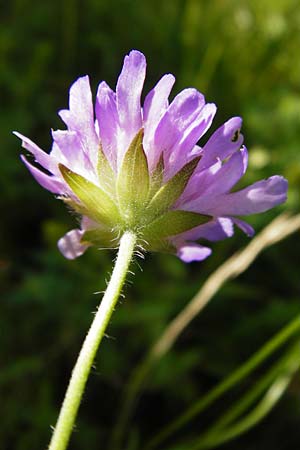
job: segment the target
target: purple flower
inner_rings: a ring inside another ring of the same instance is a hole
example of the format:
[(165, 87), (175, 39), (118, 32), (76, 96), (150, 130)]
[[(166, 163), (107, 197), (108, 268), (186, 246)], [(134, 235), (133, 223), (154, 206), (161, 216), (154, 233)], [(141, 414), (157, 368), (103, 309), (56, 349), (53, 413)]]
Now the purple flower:
[(214, 133), (202, 148), (196, 144), (209, 128), (216, 112), (216, 105), (205, 102), (204, 96), (195, 89), (189, 88), (179, 93), (169, 105), (168, 98), (175, 80), (172, 74), (164, 75), (147, 95), (141, 108), (141, 95), (145, 77), (146, 63), (144, 54), (133, 50), (126, 58), (114, 92), (104, 81), (99, 84), (94, 110), (88, 76), (79, 78), (70, 88), (69, 109), (60, 111), (59, 115), (67, 126), (67, 130), (52, 131), (53, 145), (49, 155), (27, 138), (16, 132), (25, 147), (44, 171), (33, 165), (22, 155), (22, 160), (36, 180), (46, 189), (57, 195), (81, 216), (81, 228), (69, 231), (57, 244), (65, 257), (72, 259), (80, 255), (92, 244), (111, 248), (116, 246), (121, 235), (128, 228), (137, 233), (140, 243), (146, 250), (174, 252), (185, 262), (205, 259), (212, 251), (198, 242), (203, 240), (216, 241), (232, 236), (234, 223), (250, 237), (254, 232), (252, 227), (237, 217), (265, 211), (286, 201), (287, 182), (281, 175), (257, 182), (237, 193), (231, 190), (244, 174), (247, 167), (247, 153), (240, 130), (242, 122), (241, 118), (235, 117), (229, 120)]

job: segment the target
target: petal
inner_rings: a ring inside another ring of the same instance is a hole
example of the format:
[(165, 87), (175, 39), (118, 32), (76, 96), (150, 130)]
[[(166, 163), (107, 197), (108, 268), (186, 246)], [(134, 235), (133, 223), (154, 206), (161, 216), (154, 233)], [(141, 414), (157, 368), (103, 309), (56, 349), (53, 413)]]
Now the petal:
[(70, 89), (69, 98), (69, 110), (63, 110), (58, 113), (67, 125), (69, 130), (77, 132), (81, 142), (83, 150), (89, 158), (94, 166), (97, 164), (97, 158), (98, 154), (99, 142), (95, 129), (93, 107), (91, 90), (88, 76), (84, 76), (74, 82)]
[(85, 252), (89, 245), (85, 244), (81, 244), (81, 239), (84, 233), (84, 230), (74, 229), (65, 234), (58, 242), (58, 248), (65, 258), (70, 259), (74, 259), (80, 256)]
[(236, 215), (247, 215), (266, 211), (286, 201), (287, 197), (287, 193), (288, 181), (281, 176), (276, 175), (266, 180), (262, 180), (240, 191), (221, 195), (214, 199), (212, 198), (201, 206), (201, 199), (198, 211), (204, 213), (210, 213), (213, 215), (221, 216)]
[(171, 74), (167, 74), (162, 77), (150, 92), (149, 92), (145, 98), (143, 109), (143, 118), (145, 125), (149, 128), (153, 124), (157, 124), (162, 114), (167, 108), (169, 104), (168, 99), (172, 88), (175, 82), (175, 77)]
[(251, 225), (244, 221), (240, 219), (234, 218), (232, 220), (247, 236), (252, 237), (255, 233), (255, 231)]
[(118, 141), (119, 129), (119, 124), (116, 100), (116, 95), (106, 83), (103, 82), (99, 84), (96, 100), (96, 115), (99, 128), (99, 132), (102, 148), (104, 153), (114, 169), (116, 170), (117, 162)]
[[(88, 76), (84, 76), (77, 79), (71, 86), (69, 92), (69, 110), (63, 110), (59, 111), (59, 115), (70, 129), (74, 130), (83, 131), (84, 128), (89, 128), (94, 121), (93, 112), (92, 95)], [(85, 131), (90, 132), (88, 129)]]
[(201, 261), (207, 258), (213, 252), (210, 248), (196, 244), (192, 243), (183, 243), (181, 246), (177, 247), (177, 256), (184, 262), (188, 263), (194, 261)]
[(89, 159), (82, 146), (80, 138), (77, 132), (73, 131), (63, 130), (52, 130), (52, 136), (54, 141), (52, 150), (50, 155), (54, 154), (59, 162), (68, 166), (68, 168), (95, 182), (96, 178), (95, 172), (90, 160)]
[(22, 155), (21, 154), (21, 159), (37, 182), (43, 187), (49, 191), (56, 194), (64, 194), (69, 191), (68, 190), (68, 189), (63, 181), (54, 176), (50, 176), (41, 171), (28, 162), (26, 158)]
[(214, 174), (211, 178), (210, 183), (206, 190), (202, 190), (201, 195), (211, 195), (215, 196), (221, 194), (229, 192), (245, 173), (247, 168), (248, 160), (248, 154), (247, 150), (244, 146), (242, 149), (234, 153), (222, 166), (219, 171)]
[(216, 106), (213, 104), (206, 104), (202, 109), (198, 116), (183, 133), (181, 138), (172, 149), (170, 153), (166, 155), (164, 159), (167, 173), (166, 178), (173, 176), (187, 161), (190, 154), (193, 158), (195, 145), (203, 135), (210, 127), (216, 112)]
[(17, 132), (13, 132), (16, 136), (22, 140), (22, 147), (29, 151), (34, 157), (36, 162), (50, 172), (54, 173), (58, 173), (57, 163), (56, 159), (52, 157), (41, 149), (33, 142), (28, 138)]
[(201, 158), (203, 154), (203, 150), (199, 145), (195, 145), (189, 153), (188, 156), (189, 158), (193, 158), (197, 156), (201, 156)]
[(220, 161), (207, 169), (202, 171), (198, 172), (198, 166), (195, 173), (186, 189), (183, 196), (177, 204), (182, 208), (192, 211), (199, 212), (200, 208), (203, 211), (210, 207), (219, 195), (226, 193), (235, 185), (244, 174), (246, 170), (248, 161), (248, 155), (247, 150), (244, 146), (242, 149), (236, 152), (222, 165)]
[(153, 170), (159, 160), (160, 152), (157, 152), (154, 145), (154, 137), (156, 128), (162, 116), (168, 107), (168, 98), (175, 81), (173, 74), (167, 74), (162, 77), (151, 91), (146, 96), (143, 109), (144, 133), (144, 138), (143, 143), (145, 152), (147, 156), (149, 168)]
[(185, 241), (194, 241), (200, 239), (205, 239), (213, 242), (225, 239), (233, 236), (234, 232), (233, 224), (233, 220), (231, 218), (219, 217), (195, 228), (180, 235), (180, 237)]
[(58, 114), (66, 125), (67, 125), (69, 129), (75, 128), (74, 127), (74, 123), (72, 121), (72, 117), (70, 111), (66, 109), (65, 109), (58, 111)]
[(226, 159), (227, 157), (240, 148), (243, 142), (243, 135), (241, 135), (239, 131), (242, 125), (242, 119), (239, 117), (234, 117), (226, 122), (218, 129), (215, 132), (208, 141), (203, 148), (203, 156), (201, 161), (198, 167), (202, 170), (215, 162), (218, 158), (222, 160)]
[(142, 126), (141, 101), (141, 94), (144, 82), (146, 70), (146, 63), (145, 56), (136, 50), (132, 51), (125, 57), (123, 67), (116, 86), (116, 94), (117, 108), (120, 126), (123, 132), (122, 139), (123, 147), (117, 150), (120, 152), (119, 159), (121, 161), (125, 151), (126, 151), (130, 143)]
[(194, 121), (197, 118), (205, 103), (204, 96), (195, 89), (190, 88), (184, 90), (177, 95), (170, 105), (161, 119), (155, 133), (155, 146), (161, 151), (171, 149), (181, 138), (183, 133)]
[(189, 181), (183, 193), (177, 202), (174, 207), (189, 210), (193, 207), (195, 203), (198, 205), (199, 198), (200, 198), (202, 193), (206, 191), (215, 178), (216, 174), (221, 170), (222, 164), (220, 160), (213, 165), (202, 171), (198, 171), (199, 164)]
[(95, 228), (99, 227), (99, 223), (93, 220), (88, 217), (83, 215), (81, 221), (81, 228), (84, 232), (91, 229), (95, 229)]
[(176, 173), (187, 161), (187, 155), (192, 151), (193, 147), (210, 124), (215, 111), (215, 105), (207, 105), (205, 108), (205, 101), (204, 96), (194, 89), (190, 88), (183, 91), (177, 95), (161, 119), (155, 131), (154, 143), (157, 155), (164, 151), (165, 167), (165, 172), (166, 180)]

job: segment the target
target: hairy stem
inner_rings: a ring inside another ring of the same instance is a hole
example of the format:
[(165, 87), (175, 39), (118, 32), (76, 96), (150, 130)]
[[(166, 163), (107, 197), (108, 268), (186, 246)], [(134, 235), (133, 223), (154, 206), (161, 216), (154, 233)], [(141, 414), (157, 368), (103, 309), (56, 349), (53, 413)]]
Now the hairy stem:
[(48, 450), (66, 450), (73, 428), (77, 413), (88, 377), (98, 348), (106, 329), (118, 299), (124, 283), (133, 254), (136, 242), (136, 237), (132, 232), (127, 232), (121, 237), (119, 251), (109, 284), (96, 314), (94, 320), (86, 337), (71, 376), (70, 380), (57, 422)]

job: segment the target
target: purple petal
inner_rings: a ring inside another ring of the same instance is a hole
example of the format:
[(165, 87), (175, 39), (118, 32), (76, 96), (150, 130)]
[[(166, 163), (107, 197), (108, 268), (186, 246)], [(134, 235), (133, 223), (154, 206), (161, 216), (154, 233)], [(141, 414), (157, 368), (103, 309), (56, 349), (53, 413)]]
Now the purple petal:
[(252, 237), (255, 233), (255, 231), (251, 225), (244, 221), (240, 219), (234, 218), (232, 220), (247, 236)]
[(199, 145), (195, 145), (192, 149), (188, 154), (189, 159), (192, 159), (196, 157), (197, 156), (202, 156), (203, 152), (202, 146), (201, 148)]
[(273, 176), (266, 180), (262, 180), (240, 191), (221, 195), (215, 198), (206, 197), (203, 201), (199, 198), (199, 208), (202, 212), (218, 216), (247, 215), (266, 211), (286, 201), (287, 197), (287, 190), (288, 184), (287, 180), (280, 176)]
[(203, 148), (203, 156), (199, 164), (199, 168), (202, 170), (215, 162), (218, 158), (222, 160), (226, 159), (227, 157), (240, 148), (243, 142), (243, 135), (239, 133), (239, 131), (242, 125), (242, 119), (239, 117), (234, 117), (229, 120), (222, 125), (211, 137), (208, 141)]
[(196, 244), (192, 243), (183, 243), (182, 245), (177, 248), (177, 256), (183, 261), (187, 263), (194, 261), (201, 261), (207, 258), (213, 252), (210, 248)]
[(115, 170), (116, 170), (117, 164), (118, 136), (120, 132), (119, 129), (119, 123), (116, 100), (116, 95), (106, 83), (103, 82), (99, 84), (96, 100), (96, 115), (99, 128), (99, 132), (102, 148), (106, 156)]
[(63, 110), (58, 113), (67, 125), (70, 131), (76, 131), (81, 142), (83, 150), (89, 158), (94, 166), (96, 167), (98, 155), (99, 141), (95, 129), (93, 107), (91, 90), (88, 76), (84, 76), (74, 82), (70, 89), (69, 100), (69, 110)]
[(90, 229), (94, 229), (99, 227), (99, 223), (97, 222), (96, 222), (88, 217), (83, 215), (81, 221), (81, 229), (84, 231), (86, 231)]
[[(170, 167), (176, 162), (172, 159), (171, 155), (173, 147), (181, 141), (185, 131), (189, 129), (198, 118), (200, 113), (204, 106), (205, 102), (203, 95), (196, 90), (191, 88), (184, 90), (177, 95), (161, 119), (155, 132), (154, 142), (156, 149), (156, 151), (159, 155), (163, 150)], [(170, 176), (166, 173), (166, 177)], [(168, 169), (166, 166), (166, 172)]]
[(146, 70), (146, 61), (143, 54), (134, 50), (129, 53), (125, 58), (122, 70), (117, 82), (116, 93), (117, 108), (120, 126), (123, 132), (122, 138), (123, 148), (119, 149), (120, 155), (120, 161), (121, 160), (130, 143), (142, 126), (141, 101), (141, 94), (144, 82)]
[(219, 217), (184, 233), (179, 236), (181, 240), (188, 241), (195, 241), (199, 239), (205, 239), (211, 241), (217, 241), (232, 237), (234, 233), (233, 222), (231, 218)]
[(64, 182), (54, 176), (50, 176), (41, 171), (28, 162), (26, 158), (22, 155), (21, 154), (21, 159), (37, 182), (43, 187), (49, 191), (55, 194), (64, 194), (69, 191), (68, 190), (68, 189)]
[(52, 130), (53, 143), (53, 147), (50, 155), (54, 155), (59, 162), (65, 164), (68, 168), (90, 180), (91, 181), (96, 182), (96, 175), (93, 167), (87, 155), (82, 147), (81, 141), (79, 137), (77, 132), (73, 131), (63, 130)]
[(58, 111), (58, 114), (69, 129), (72, 129), (73, 125), (72, 118), (72, 116), (69, 110), (65, 109)]
[(181, 138), (172, 149), (169, 153), (167, 151), (164, 159), (165, 163), (166, 173), (165, 178), (167, 179), (171, 177), (182, 168), (189, 158), (190, 153), (194, 158), (194, 149), (195, 145), (198, 141), (209, 128), (210, 127), (216, 112), (216, 106), (213, 104), (206, 104), (201, 110), (195, 119), (182, 134)]
[(175, 81), (173, 74), (165, 74), (158, 82), (155, 86), (148, 94), (145, 99), (143, 110), (144, 132), (144, 138), (143, 143), (145, 151), (147, 155), (148, 164), (151, 171), (156, 165), (160, 157), (160, 153), (156, 151), (154, 144), (154, 137), (156, 128), (162, 116), (168, 107), (168, 98)]
[(201, 195), (210, 195), (214, 196), (225, 193), (229, 192), (233, 187), (240, 179), (244, 175), (247, 168), (248, 160), (248, 154), (247, 150), (244, 146), (242, 149), (234, 153), (222, 166), (219, 171), (214, 174), (211, 178), (209, 186), (205, 190), (201, 189)]
[(215, 200), (220, 195), (228, 192), (239, 180), (244, 174), (246, 170), (248, 161), (248, 155), (247, 150), (244, 146), (242, 149), (236, 152), (222, 165), (217, 163), (205, 170), (198, 172), (198, 167), (178, 204), (182, 208), (197, 212), (204, 212)]
[(168, 99), (172, 88), (175, 82), (175, 77), (171, 74), (166, 74), (160, 79), (151, 91), (146, 95), (143, 108), (143, 118), (144, 122), (148, 128), (155, 122), (155, 126), (159, 121), (162, 114), (167, 108), (169, 104)]
[[(201, 198), (202, 193), (206, 191), (209, 187), (223, 166), (220, 160), (213, 165), (202, 171), (198, 171), (197, 167), (196, 171), (190, 179), (183, 193), (178, 200), (175, 205), (176, 208), (190, 210), (196, 205), (196, 211), (198, 207), (199, 198)], [(203, 201), (203, 199), (200, 200)]]
[(29, 151), (34, 157), (36, 162), (46, 169), (47, 170), (52, 173), (58, 173), (57, 162), (54, 158), (51, 158), (51, 155), (48, 154), (41, 149), (33, 142), (28, 138), (24, 136), (18, 132), (13, 132), (16, 136), (22, 140), (22, 147)]
[(82, 255), (86, 250), (89, 246), (80, 242), (84, 232), (84, 230), (74, 229), (65, 234), (58, 242), (58, 248), (65, 258), (70, 259), (74, 259)]

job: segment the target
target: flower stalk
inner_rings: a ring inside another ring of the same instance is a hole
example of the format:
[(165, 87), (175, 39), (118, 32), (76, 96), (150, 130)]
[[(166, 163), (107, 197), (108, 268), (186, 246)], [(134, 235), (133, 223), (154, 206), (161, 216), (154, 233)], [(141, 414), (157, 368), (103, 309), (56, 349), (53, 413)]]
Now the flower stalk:
[(120, 240), (119, 250), (113, 272), (105, 293), (83, 345), (71, 376), (70, 380), (57, 422), (48, 450), (66, 450), (74, 425), (77, 413), (85, 387), (96, 353), (104, 335), (125, 281), (126, 277), (136, 244), (136, 237), (134, 233), (128, 231), (123, 234)]

